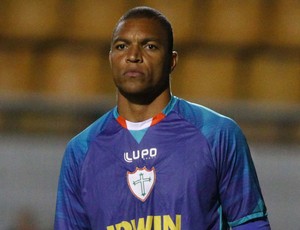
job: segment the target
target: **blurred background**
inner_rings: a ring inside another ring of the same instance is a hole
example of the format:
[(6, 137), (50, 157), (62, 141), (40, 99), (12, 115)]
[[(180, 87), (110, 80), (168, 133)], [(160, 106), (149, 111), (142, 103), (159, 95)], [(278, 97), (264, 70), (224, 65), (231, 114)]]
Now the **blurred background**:
[(112, 81), (108, 60), (111, 32), (120, 16), (128, 9), (140, 5), (146, 5), (157, 8), (167, 16), (173, 25), (175, 40), (175, 48), (179, 53), (179, 63), (172, 76), (172, 88), (174, 94), (209, 107), (234, 119), (239, 123), (248, 139), (269, 213), (272, 229), (279, 230), (285, 229), (300, 230), (300, 94), (300, 0), (294, 0), (164, 0), (115, 0), (107, 1), (85, 0), (0, 0), (0, 230), (53, 229), (53, 224), (58, 176), (63, 153), (68, 140), (115, 105), (115, 91)]

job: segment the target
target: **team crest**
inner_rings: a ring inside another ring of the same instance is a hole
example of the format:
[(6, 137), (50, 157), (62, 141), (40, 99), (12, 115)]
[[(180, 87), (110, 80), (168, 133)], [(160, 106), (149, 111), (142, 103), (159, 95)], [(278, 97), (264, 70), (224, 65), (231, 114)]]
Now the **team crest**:
[(154, 186), (156, 180), (156, 176), (155, 169), (153, 166), (151, 170), (149, 170), (145, 167), (141, 168), (143, 169), (137, 167), (135, 171), (133, 172), (127, 172), (127, 182), (130, 190), (135, 197), (143, 202), (148, 198)]

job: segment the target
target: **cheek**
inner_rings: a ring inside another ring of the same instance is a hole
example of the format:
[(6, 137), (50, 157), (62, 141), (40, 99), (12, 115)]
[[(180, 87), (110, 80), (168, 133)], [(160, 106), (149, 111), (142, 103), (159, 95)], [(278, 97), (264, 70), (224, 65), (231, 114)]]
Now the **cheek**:
[(165, 60), (163, 58), (159, 57), (151, 57), (150, 59), (146, 59), (145, 57), (144, 62), (144, 63), (150, 71), (151, 69), (152, 71), (153, 72), (158, 73), (162, 71), (164, 68), (165, 64)]
[(112, 71), (113, 74), (115, 74), (119, 73), (122, 68), (122, 62), (121, 60), (116, 58), (117, 57), (114, 57), (110, 58), (110, 67)]
[(119, 64), (122, 58), (123, 58), (122, 55), (119, 54), (115, 52), (111, 52), (109, 56), (110, 65), (113, 67), (114, 65), (115, 67), (118, 62)]
[(165, 62), (167, 61), (162, 59), (159, 62), (158, 61), (154, 67), (156, 68), (154, 68), (155, 74), (160, 75), (166, 75), (167, 73), (167, 76), (170, 72), (170, 67), (169, 63)]

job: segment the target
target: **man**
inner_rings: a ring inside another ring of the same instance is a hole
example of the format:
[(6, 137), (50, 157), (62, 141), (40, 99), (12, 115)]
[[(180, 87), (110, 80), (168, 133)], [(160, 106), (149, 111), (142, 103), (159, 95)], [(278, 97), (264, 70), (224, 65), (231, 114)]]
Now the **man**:
[(118, 22), (113, 33), (109, 58), (117, 91), (117, 106), (99, 119), (69, 142), (63, 160), (58, 191), (55, 225), (55, 229), (95, 229), (118, 230), (144, 229), (165, 230), (186, 230), (227, 229), (232, 228), (238, 230), (270, 229), (263, 200), (255, 170), (246, 141), (240, 129), (232, 120), (206, 108), (172, 96), (170, 88), (170, 75), (177, 63), (177, 53), (173, 51), (173, 38), (171, 25), (163, 15), (154, 9), (146, 7), (137, 7), (127, 12)]

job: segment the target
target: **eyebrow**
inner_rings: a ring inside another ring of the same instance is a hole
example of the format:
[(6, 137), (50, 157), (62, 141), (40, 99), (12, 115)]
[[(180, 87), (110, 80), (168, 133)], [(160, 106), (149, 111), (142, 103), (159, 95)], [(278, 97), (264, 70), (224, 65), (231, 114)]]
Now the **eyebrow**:
[[(141, 44), (147, 44), (149, 42), (155, 42), (161, 44), (162, 44), (162, 41), (160, 39), (153, 37), (147, 37), (142, 39), (141, 40)], [(131, 42), (130, 40), (125, 38), (119, 37), (117, 38), (112, 40), (112, 44), (116, 44), (118, 42), (124, 42), (128, 44), (132, 43)]]

